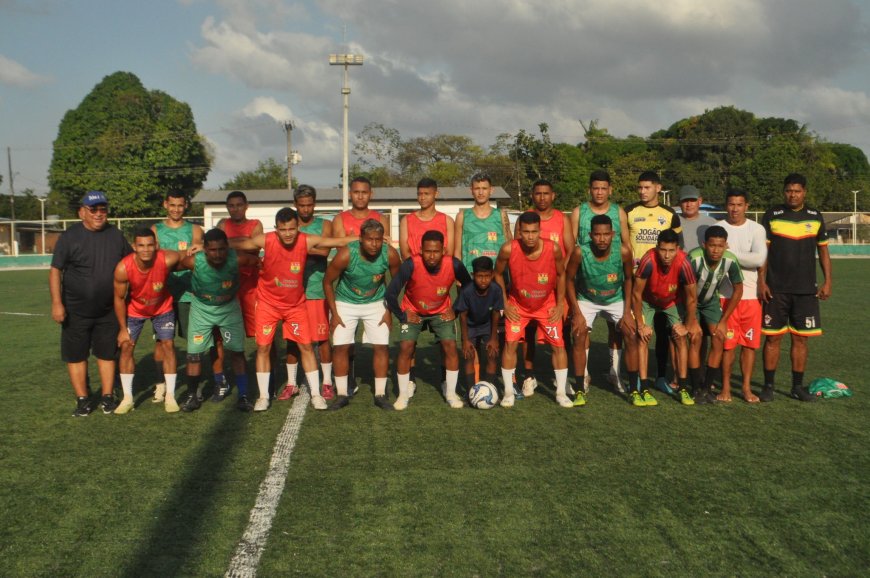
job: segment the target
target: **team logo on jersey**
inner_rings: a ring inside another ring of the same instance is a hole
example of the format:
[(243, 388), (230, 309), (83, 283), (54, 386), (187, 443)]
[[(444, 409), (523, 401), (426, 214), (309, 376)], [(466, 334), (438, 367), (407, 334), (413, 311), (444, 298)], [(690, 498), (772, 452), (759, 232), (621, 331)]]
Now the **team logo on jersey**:
[(491, 242), (496, 242), (498, 239), (498, 233), (493, 231), (491, 231), (487, 233), (487, 240)]
[(196, 345), (200, 345), (204, 343), (204, 335), (193, 335), (193, 343)]
[(616, 283), (618, 280), (618, 274), (612, 273), (608, 274), (607, 275), (607, 282), (610, 283)]
[(479, 250), (477, 249), (473, 249), (469, 251), (469, 255), (475, 257), (479, 255)]
[(378, 283), (383, 279), (384, 275), (382, 274), (376, 274), (372, 276), (372, 282), (374, 283)]
[(657, 219), (657, 221), (662, 227), (667, 222), (664, 216), (660, 215)]
[(222, 289), (228, 289), (232, 288), (233, 282), (232, 280), (223, 280), (221, 284)]
[(813, 228), (813, 224), (811, 223), (806, 223), (804, 224), (805, 230), (807, 233), (811, 232)]
[(163, 290), (164, 286), (165, 285), (161, 282), (156, 282), (152, 283), (152, 288), (153, 292), (158, 293), (159, 293)]
[(728, 329), (726, 332), (726, 339), (729, 340), (733, 339), (734, 337), (734, 333), (733, 329)]
[(262, 331), (263, 335), (268, 336), (272, 333), (273, 329), (273, 326), (269, 325), (262, 327)]
[(188, 247), (188, 242), (182, 240), (177, 243), (177, 250), (186, 250)]
[(510, 326), (511, 332), (514, 333), (519, 333), (520, 331), (520, 326), (517, 324), (515, 324), (511, 323)]
[(552, 232), (551, 232), (549, 237), (551, 241), (558, 244), (560, 239), (560, 235), (558, 233)]
[(676, 284), (669, 284), (668, 287), (668, 292), (670, 293), (674, 293), (677, 291), (678, 285)]
[(437, 287), (436, 289), (436, 293), (438, 296), (442, 296), (447, 294), (449, 288), (445, 287)]
[(294, 274), (298, 274), (301, 270), (301, 266), (300, 262), (291, 262), (290, 267), (290, 272)]
[(549, 275), (546, 273), (539, 273), (537, 279), (538, 283), (541, 284), (547, 284), (549, 281)]

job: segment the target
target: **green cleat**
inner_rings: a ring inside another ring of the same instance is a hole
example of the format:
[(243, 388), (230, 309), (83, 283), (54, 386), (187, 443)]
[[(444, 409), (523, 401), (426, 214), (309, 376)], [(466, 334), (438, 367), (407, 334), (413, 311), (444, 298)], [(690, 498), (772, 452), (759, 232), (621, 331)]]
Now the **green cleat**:
[(583, 388), (578, 388), (578, 391), (576, 392), (576, 396), (573, 402), (573, 406), (576, 407), (584, 406), (587, 402), (586, 398), (582, 389)]
[(648, 389), (644, 389), (641, 393), (642, 398), (644, 402), (644, 405), (649, 407), (658, 405), (657, 401), (652, 394)]
[(680, 401), (682, 405), (691, 406), (696, 404), (692, 397), (689, 393), (686, 388), (680, 388), (678, 391), (678, 396)]
[(638, 407), (642, 407), (646, 406), (646, 402), (644, 401), (643, 397), (640, 392), (636, 391), (632, 391), (630, 395), (630, 399), (633, 406)]

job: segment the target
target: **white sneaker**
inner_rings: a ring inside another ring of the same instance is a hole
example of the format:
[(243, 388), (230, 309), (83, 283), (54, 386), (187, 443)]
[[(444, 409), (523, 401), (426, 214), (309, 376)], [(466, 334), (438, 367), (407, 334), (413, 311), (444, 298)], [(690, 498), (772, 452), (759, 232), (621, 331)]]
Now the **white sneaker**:
[[(311, 404), (314, 409), (319, 410), (325, 410), (328, 408), (326, 400), (322, 396), (318, 395), (311, 395)], [(256, 405), (255, 408), (256, 411)]]
[(501, 399), (500, 403), (501, 407), (508, 408), (510, 408), (514, 406), (515, 396), (511, 395), (510, 396), (506, 396)]
[(617, 372), (615, 372), (611, 369), (610, 373), (608, 375), (608, 383), (619, 393), (625, 393), (625, 389), (622, 383), (621, 378)]
[(568, 396), (564, 395), (557, 395), (555, 399), (560, 406), (565, 408), (569, 408), (573, 407), (573, 403)]
[(174, 397), (168, 396), (165, 400), (165, 411), (168, 413), (177, 413), (180, 409), (178, 404)]
[(523, 396), (527, 397), (531, 397), (534, 393), (538, 385), (535, 377), (527, 377), (523, 382), (522, 386), (522, 390)]
[(269, 398), (260, 398), (257, 399), (254, 405), (254, 411), (265, 411), (269, 409)]
[(452, 409), (461, 409), (465, 406), (462, 400), (457, 397), (450, 397), (445, 400)]
[(152, 403), (160, 403), (164, 401), (165, 397), (166, 387), (165, 383), (159, 383), (155, 384), (155, 388), (154, 395), (152, 399)]
[(397, 398), (393, 404), (393, 409), (397, 411), (401, 411), (405, 410), (408, 406), (410, 397), (407, 397), (401, 394)]
[(128, 398), (124, 397), (117, 407), (114, 412), (116, 414), (122, 415), (127, 413), (134, 409), (134, 403), (132, 398)]
[(409, 399), (413, 397), (416, 391), (416, 385), (414, 381), (409, 381), (408, 386), (409, 395), (408, 396)]

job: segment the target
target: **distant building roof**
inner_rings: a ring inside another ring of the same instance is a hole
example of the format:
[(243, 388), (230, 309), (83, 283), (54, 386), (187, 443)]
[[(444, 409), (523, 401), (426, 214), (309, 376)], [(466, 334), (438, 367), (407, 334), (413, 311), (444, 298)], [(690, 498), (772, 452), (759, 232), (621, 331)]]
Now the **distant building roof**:
[[(261, 190), (248, 190), (244, 192), (250, 204), (262, 204), (291, 203), (293, 198), (292, 190), (284, 189), (263, 189)], [(416, 200), (416, 187), (375, 187), (372, 202), (408, 202)], [(471, 201), (470, 187), (439, 187), (439, 199), (443, 201)], [(226, 197), (232, 190), (201, 190), (191, 201), (209, 204), (225, 204)], [(340, 203), (342, 199), (342, 190), (338, 188), (322, 188), (317, 190), (317, 198), (319, 202), (331, 203)], [(493, 187), (492, 201), (509, 201), (510, 197), (502, 187)]]

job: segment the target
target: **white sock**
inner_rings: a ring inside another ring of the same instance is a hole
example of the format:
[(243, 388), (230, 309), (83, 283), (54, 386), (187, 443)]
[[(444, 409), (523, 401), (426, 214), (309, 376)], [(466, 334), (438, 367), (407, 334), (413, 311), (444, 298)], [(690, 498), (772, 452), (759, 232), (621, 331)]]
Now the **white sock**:
[(563, 369), (558, 369), (554, 370), (556, 381), (556, 396), (566, 396), (566, 389), (568, 373), (568, 369), (567, 368)]
[(305, 373), (306, 378), (309, 384), (310, 390), (312, 396), (318, 396), (322, 395), (320, 390), (319, 379), (319, 371), (315, 369), (314, 371)]
[(504, 384), (504, 397), (514, 397), (513, 379), (513, 375), (515, 371), (515, 368), (509, 369), (502, 368), (501, 371)]
[(332, 362), (326, 363), (324, 361), (321, 365), (323, 376), (323, 384), (332, 384)]
[(397, 374), (397, 380), (399, 392), (400, 397), (409, 398), (409, 389), (410, 373), (406, 374)]
[(342, 396), (348, 396), (348, 375), (342, 376), (335, 375), (335, 383), (337, 390), (337, 395)]
[(269, 382), (270, 372), (256, 372), (257, 383), (259, 392), (259, 399), (269, 399)]
[(459, 371), (457, 370), (446, 370), (446, 386), (445, 399), (452, 399), (457, 398), (456, 390), (456, 386), (458, 381)]
[(123, 395), (125, 399), (132, 399), (133, 395), (132, 384), (133, 384), (134, 374), (127, 374), (121, 373), (120, 378), (123, 391)]
[(175, 397), (175, 390), (176, 386), (177, 374), (173, 373), (174, 374), (164, 374), (166, 389), (166, 396), (173, 398)]
[(380, 378), (376, 377), (374, 378), (375, 392), (375, 396), (381, 396), (386, 395), (386, 390), (387, 378), (385, 377)]
[(619, 375), (620, 368), (621, 364), (622, 353), (622, 349), (611, 349), (611, 370), (615, 375)]
[[(584, 376), (589, 374), (588, 369), (589, 351), (588, 347), (585, 351), (586, 357), (585, 356), (586, 362), (584, 368)], [(577, 384), (581, 386), (584, 384)]]
[(286, 366), (288, 377), (288, 384), (293, 385), (297, 385), (296, 379), (297, 377), (298, 363), (291, 364), (287, 363)]

